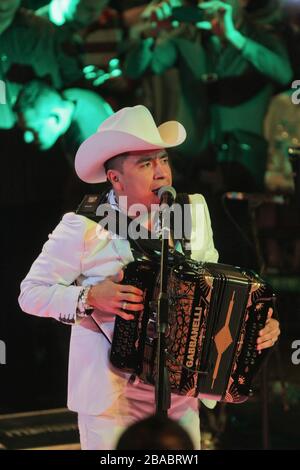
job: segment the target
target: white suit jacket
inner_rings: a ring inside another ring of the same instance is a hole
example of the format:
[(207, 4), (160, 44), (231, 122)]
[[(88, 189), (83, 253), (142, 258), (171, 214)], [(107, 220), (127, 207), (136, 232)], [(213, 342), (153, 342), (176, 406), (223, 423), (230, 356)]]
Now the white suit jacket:
[[(128, 240), (112, 237), (109, 231), (102, 230), (99, 237), (99, 225), (83, 216), (72, 213), (67, 213), (52, 233), (21, 285), (19, 304), (25, 312), (42, 317), (51, 317), (67, 323), (75, 320), (78, 297), (83, 285), (93, 285), (118, 272), (133, 259)], [(68, 406), (73, 411), (96, 415), (109, 407), (122, 393), (130, 376), (114, 368), (109, 362), (110, 343), (91, 319), (87, 318), (72, 326), (69, 357)], [(190, 196), (192, 212), (192, 233), (191, 242), (192, 258), (196, 260), (216, 262), (219, 256), (214, 246), (209, 212), (203, 195), (196, 194)], [(98, 311), (93, 315), (108, 337), (112, 336), (114, 322), (108, 321)], [(80, 285), (70, 285), (76, 280)]]

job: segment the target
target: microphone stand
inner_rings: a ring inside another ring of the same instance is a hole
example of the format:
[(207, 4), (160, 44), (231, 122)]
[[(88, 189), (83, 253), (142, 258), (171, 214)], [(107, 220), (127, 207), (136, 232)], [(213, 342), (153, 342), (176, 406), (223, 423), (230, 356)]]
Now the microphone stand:
[[(160, 274), (160, 288), (157, 305), (157, 330), (158, 334), (157, 353), (157, 375), (155, 392), (156, 406), (156, 414), (163, 416), (167, 416), (171, 403), (171, 397), (168, 371), (166, 365), (166, 340), (165, 336), (168, 323), (168, 268), (169, 248), (170, 220), (167, 216), (168, 212), (168, 204), (164, 203), (159, 213), (162, 231), (161, 255)], [(166, 192), (162, 199), (165, 203), (167, 198)]]

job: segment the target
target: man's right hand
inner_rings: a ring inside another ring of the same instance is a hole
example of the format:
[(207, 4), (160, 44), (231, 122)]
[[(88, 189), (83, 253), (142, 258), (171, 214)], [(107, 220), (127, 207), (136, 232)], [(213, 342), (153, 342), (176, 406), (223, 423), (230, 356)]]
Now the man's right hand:
[(126, 320), (130, 320), (134, 319), (134, 315), (127, 313), (123, 310), (127, 310), (135, 312), (142, 311), (144, 307), (143, 302), (143, 291), (134, 286), (120, 284), (124, 276), (122, 269), (117, 275), (108, 277), (103, 281), (96, 285), (92, 286), (89, 291), (87, 300), (88, 304), (105, 314), (105, 321), (112, 321), (114, 316), (118, 315)]
[(158, 2), (155, 0), (148, 5), (142, 13), (141, 16), (142, 19), (146, 20), (150, 19), (158, 21), (163, 21), (169, 18), (172, 14), (172, 9), (174, 8), (183, 6), (182, 0), (166, 0)]

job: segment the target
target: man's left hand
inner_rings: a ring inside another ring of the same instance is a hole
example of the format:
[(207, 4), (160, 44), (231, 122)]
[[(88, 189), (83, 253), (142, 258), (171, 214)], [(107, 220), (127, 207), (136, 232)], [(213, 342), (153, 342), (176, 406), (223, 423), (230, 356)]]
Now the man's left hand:
[(273, 309), (269, 307), (268, 316), (265, 326), (262, 330), (259, 331), (259, 336), (257, 340), (257, 350), (259, 351), (273, 346), (276, 342), (277, 341), (280, 334), (279, 322), (275, 319), (272, 318), (273, 313)]
[[(236, 28), (233, 17), (233, 10), (231, 5), (219, 0), (213, 0), (203, 3), (199, 4), (198, 7), (207, 12), (208, 16), (212, 16), (211, 23), (211, 28), (214, 33), (219, 36), (224, 37), (235, 47), (239, 50), (243, 49), (246, 43), (246, 37)], [(201, 28), (201, 25), (207, 24), (207, 21), (203, 21), (195, 25)], [(206, 27), (202, 26), (205, 29), (209, 29)]]
[(233, 19), (233, 13), (232, 6), (222, 1), (217, 0), (214, 0), (199, 4), (198, 7), (206, 12), (210, 17), (217, 19), (222, 28), (224, 36), (228, 39), (234, 34), (236, 30)]

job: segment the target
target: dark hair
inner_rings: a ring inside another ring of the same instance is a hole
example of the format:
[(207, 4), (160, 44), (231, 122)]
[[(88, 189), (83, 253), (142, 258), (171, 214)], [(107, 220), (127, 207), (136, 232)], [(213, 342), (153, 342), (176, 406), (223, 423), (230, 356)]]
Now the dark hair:
[(189, 435), (180, 424), (167, 417), (157, 415), (153, 415), (135, 423), (128, 427), (120, 437), (115, 450), (195, 450), (191, 439)]
[(119, 154), (111, 158), (104, 163), (104, 167), (106, 174), (108, 171), (109, 170), (117, 170), (121, 172), (122, 174), (123, 168), (123, 163), (126, 157), (128, 157), (129, 153), (130, 152), (125, 152), (121, 154)]
[(31, 81), (24, 85), (15, 104), (14, 109), (17, 112), (24, 113), (25, 110), (30, 109), (34, 109), (41, 98), (47, 99), (50, 94), (55, 94), (60, 98), (60, 92), (50, 85), (42, 80), (36, 80)]

